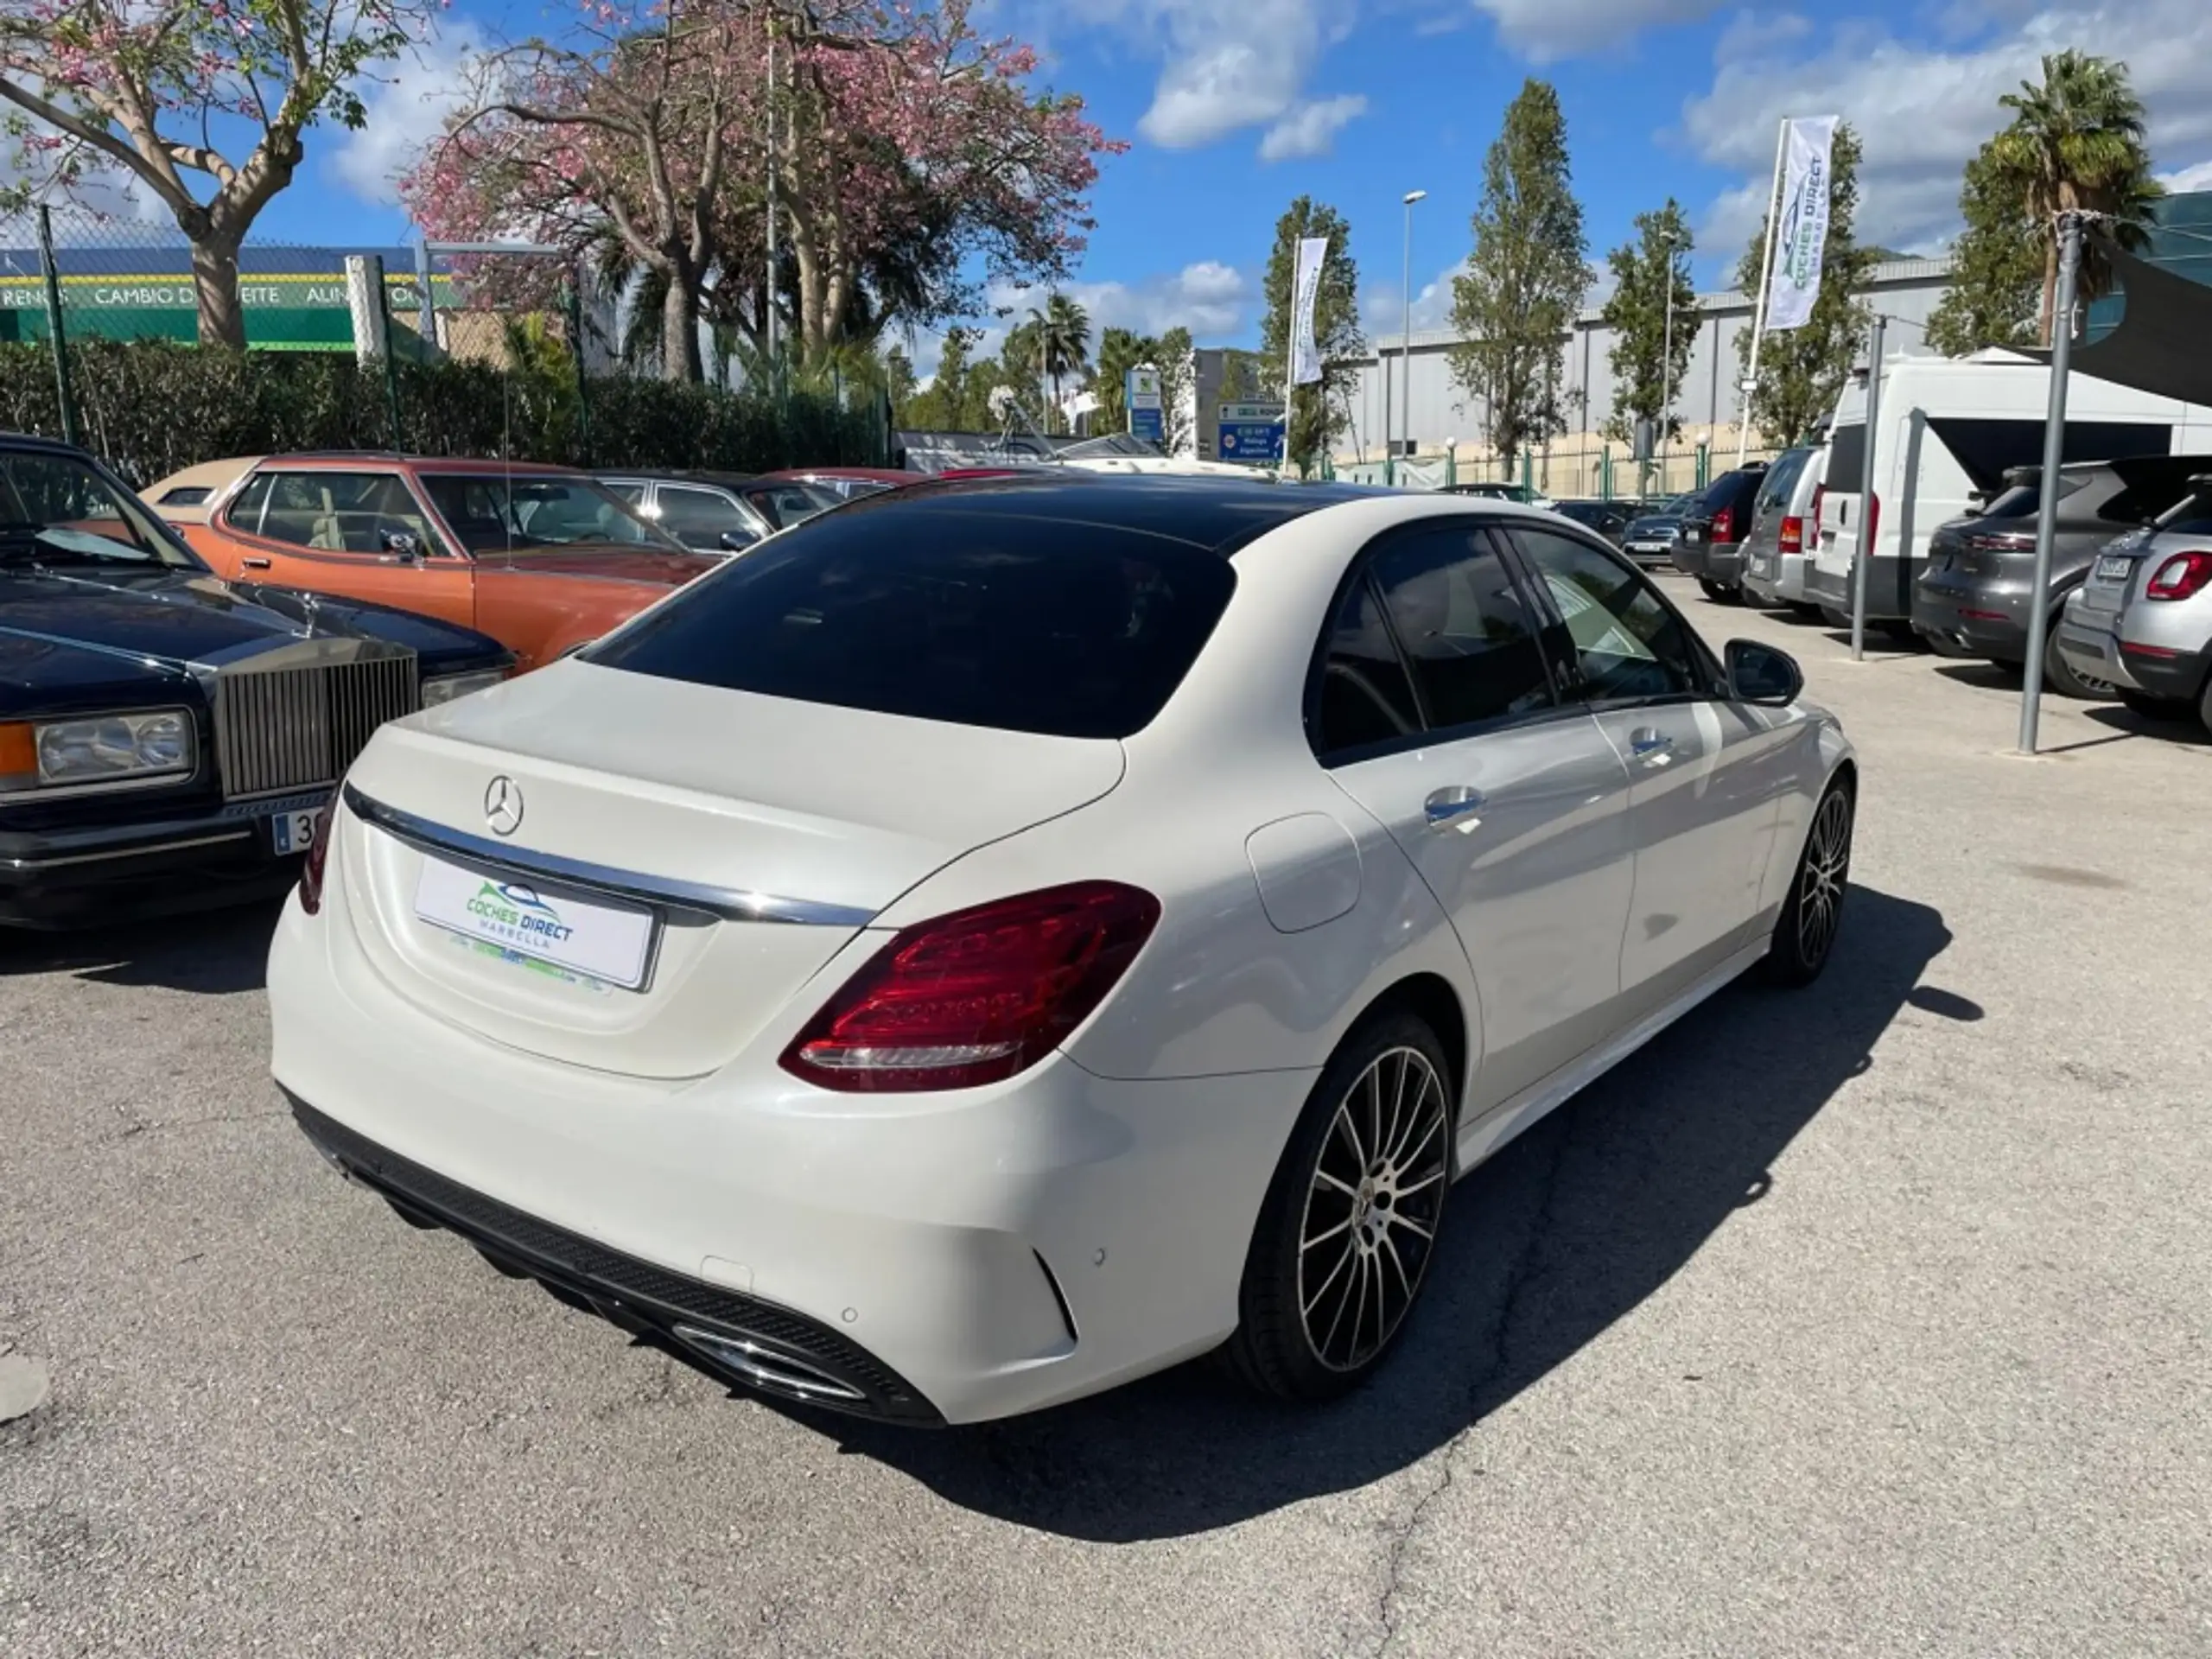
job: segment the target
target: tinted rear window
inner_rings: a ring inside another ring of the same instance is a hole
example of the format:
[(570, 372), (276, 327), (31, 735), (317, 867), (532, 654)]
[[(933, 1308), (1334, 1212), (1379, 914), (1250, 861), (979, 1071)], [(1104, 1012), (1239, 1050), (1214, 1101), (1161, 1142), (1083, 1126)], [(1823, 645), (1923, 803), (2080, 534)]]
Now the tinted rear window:
[(1236, 582), (1228, 560), (1185, 543), (1109, 526), (957, 510), (938, 499), (926, 511), (857, 510), (822, 516), (696, 582), (639, 623), (582, 654), (600, 664), (687, 683), (951, 723), (1071, 737), (1122, 738), (1145, 727), (1166, 703), (1213, 629)]
[(1789, 497), (1813, 451), (1809, 449), (1787, 451), (1770, 466), (1762, 480), (1758, 504), (1761, 512), (1779, 511), (1786, 505)]
[(1863, 423), (1852, 425), (1839, 425), (1833, 429), (1824, 476), (1827, 488), (1832, 493), (1857, 494), (1863, 489), (1866, 456), (1866, 428)]

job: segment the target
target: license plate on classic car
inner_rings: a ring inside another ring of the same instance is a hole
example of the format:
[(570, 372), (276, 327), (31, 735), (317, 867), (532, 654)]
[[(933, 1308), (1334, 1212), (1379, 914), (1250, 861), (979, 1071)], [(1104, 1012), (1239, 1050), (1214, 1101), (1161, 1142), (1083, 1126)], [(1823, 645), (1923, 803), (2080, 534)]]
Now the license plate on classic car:
[(492, 946), (505, 954), (632, 990), (643, 985), (650, 960), (657, 918), (650, 912), (585, 900), (567, 891), (543, 891), (519, 880), (505, 880), (425, 855), (414, 902), (418, 918), (434, 926)]
[(2132, 573), (2135, 561), (2132, 557), (2124, 556), (2104, 556), (2097, 559), (2094, 574), (2097, 580), (2126, 580)]
[(312, 841), (316, 820), (324, 808), (310, 807), (282, 810), (270, 816), (269, 822), (274, 852), (280, 856), (305, 852)]

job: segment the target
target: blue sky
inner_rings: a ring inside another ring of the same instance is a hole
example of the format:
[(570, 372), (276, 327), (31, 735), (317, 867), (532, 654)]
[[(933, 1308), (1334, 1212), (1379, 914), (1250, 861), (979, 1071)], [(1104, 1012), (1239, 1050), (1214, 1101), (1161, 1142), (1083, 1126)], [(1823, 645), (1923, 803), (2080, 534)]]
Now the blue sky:
[[(1506, 104), (1532, 73), (1560, 87), (1594, 264), (1628, 234), (1634, 213), (1679, 197), (1697, 230), (1700, 284), (1719, 286), (1756, 223), (1780, 116), (1836, 112), (1854, 121), (1867, 145), (1861, 234), (1897, 247), (1937, 249), (1952, 232), (1960, 167), (1999, 122), (1996, 101), (2048, 51), (2075, 45), (2126, 60), (2152, 111), (2156, 163), (2180, 183), (2212, 188), (2212, 99), (2203, 94), (2204, 66), (2212, 60), (2212, 0), (1835, 0), (1809, 11), (1745, 11), (1702, 0), (988, 0), (980, 21), (1039, 42), (1048, 60), (1040, 79), (1085, 95), (1098, 122), (1132, 149), (1106, 162), (1094, 201), (1098, 228), (1070, 286), (1100, 325), (1192, 327), (1202, 343), (1249, 343), (1258, 326), (1257, 282), (1278, 213), (1300, 192), (1333, 202), (1349, 219), (1370, 333), (1399, 327), (1403, 192), (1421, 188), (1413, 259), (1415, 326), (1442, 321), (1452, 264), (1465, 253), (1483, 157)], [(366, 134), (318, 133), (305, 178), (264, 217), (264, 234), (302, 241), (402, 240), (409, 232), (385, 181), (435, 125), (464, 54), (488, 41), (561, 27), (573, 0), (455, 0), (442, 41), (372, 96)], [(1000, 302), (1026, 306), (1033, 295), (1002, 290)]]

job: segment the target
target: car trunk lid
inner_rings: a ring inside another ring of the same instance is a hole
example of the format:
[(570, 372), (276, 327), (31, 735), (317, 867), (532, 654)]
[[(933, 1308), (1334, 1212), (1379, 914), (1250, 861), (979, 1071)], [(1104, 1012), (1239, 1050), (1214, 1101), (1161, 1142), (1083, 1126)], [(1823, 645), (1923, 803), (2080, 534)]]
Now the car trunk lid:
[(435, 1015), (515, 1049), (633, 1076), (701, 1076), (733, 1058), (875, 914), (930, 874), (975, 848), (1084, 805), (1114, 789), (1123, 771), (1121, 745), (926, 721), (671, 682), (569, 661), (383, 730), (352, 772), (336, 864), (361, 950), (398, 991)]

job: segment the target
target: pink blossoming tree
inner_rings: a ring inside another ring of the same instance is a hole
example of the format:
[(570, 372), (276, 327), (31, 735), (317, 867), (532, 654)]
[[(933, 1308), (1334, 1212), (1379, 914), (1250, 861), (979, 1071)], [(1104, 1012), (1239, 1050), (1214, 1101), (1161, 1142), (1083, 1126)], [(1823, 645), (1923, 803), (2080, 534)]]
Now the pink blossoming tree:
[(1121, 149), (1084, 117), (1081, 99), (1030, 91), (1036, 54), (1017, 42), (979, 35), (962, 0), (922, 7), (868, 0), (592, 0), (576, 32), (560, 41), (537, 40), (486, 60), (477, 92), (402, 186), (412, 210), (435, 237), (459, 241), (507, 236), (557, 244), (617, 273), (659, 305), (661, 370), (671, 378), (696, 378), (702, 317), (763, 346), (772, 310), (804, 362), (820, 362), (894, 322), (932, 322), (974, 308), (984, 280), (1051, 280), (1084, 245), (1097, 156)]
[[(120, 167), (168, 208), (191, 244), (200, 343), (242, 350), (246, 343), (236, 258), (256, 216), (291, 181), (303, 158), (306, 130), (326, 118), (356, 130), (366, 122), (359, 82), (426, 33), (444, 0), (0, 0), (0, 99), (13, 106), (9, 127), (19, 147), (46, 176), (66, 184), (92, 165)], [(241, 147), (218, 143), (217, 131), (244, 133)]]

